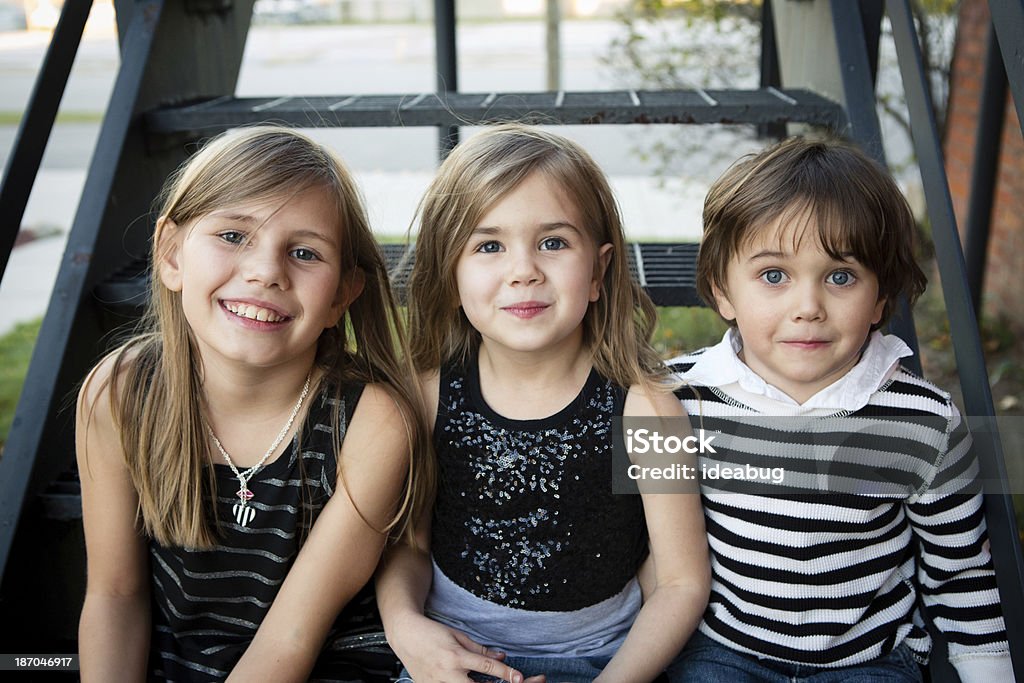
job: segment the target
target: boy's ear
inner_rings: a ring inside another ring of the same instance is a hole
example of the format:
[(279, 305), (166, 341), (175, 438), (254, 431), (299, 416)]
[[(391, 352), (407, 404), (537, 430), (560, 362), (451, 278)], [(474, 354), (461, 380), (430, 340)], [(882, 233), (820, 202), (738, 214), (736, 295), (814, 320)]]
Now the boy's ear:
[(156, 265), (162, 283), (171, 291), (180, 292), (182, 288), (182, 270), (179, 263), (181, 243), (177, 224), (167, 216), (162, 216), (157, 220), (154, 237), (157, 247), (158, 261)]
[(719, 314), (727, 321), (733, 321), (736, 317), (735, 310), (725, 291), (716, 285), (712, 285), (712, 291)]
[(612, 256), (613, 246), (611, 243), (606, 243), (599, 246), (590, 290), (589, 301), (594, 302), (598, 301), (600, 297), (602, 283)]
[(339, 287), (338, 294), (332, 309), (332, 324), (325, 327), (335, 327), (349, 307), (361, 294), (365, 286), (365, 272), (360, 268), (354, 268), (345, 275)]
[(884, 313), (887, 301), (887, 297), (879, 297), (879, 298), (875, 305), (872, 320), (872, 326), (877, 325), (880, 321)]

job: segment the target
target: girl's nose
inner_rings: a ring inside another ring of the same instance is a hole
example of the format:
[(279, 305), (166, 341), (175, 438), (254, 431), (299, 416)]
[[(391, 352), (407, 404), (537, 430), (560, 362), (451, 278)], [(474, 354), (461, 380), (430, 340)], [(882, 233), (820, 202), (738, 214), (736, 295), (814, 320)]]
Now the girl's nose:
[(266, 287), (276, 287), (287, 290), (288, 284), (286, 271), (280, 255), (270, 248), (263, 248), (255, 243), (250, 243), (243, 248), (239, 254), (240, 264), (240, 271), (246, 281)]
[(534, 284), (542, 281), (542, 274), (538, 266), (536, 259), (532, 253), (528, 253), (524, 252), (518, 254), (510, 253), (507, 280), (509, 284)]

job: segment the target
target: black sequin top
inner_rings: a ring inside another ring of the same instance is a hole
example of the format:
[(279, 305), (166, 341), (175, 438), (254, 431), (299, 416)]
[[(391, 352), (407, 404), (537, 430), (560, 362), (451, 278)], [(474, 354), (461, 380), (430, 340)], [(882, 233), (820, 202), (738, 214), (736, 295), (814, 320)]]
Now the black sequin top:
[(626, 391), (592, 371), (581, 391), (569, 405), (550, 417), (534, 420), (511, 420), (498, 415), (482, 400), (478, 366), (475, 360), (466, 367), (443, 367), (434, 440), (439, 459), (440, 481), (433, 521), (431, 547), (436, 566), (452, 581), (478, 597), (508, 607), (537, 611), (573, 611), (615, 596), (634, 577), (647, 552), (647, 533), (640, 496), (612, 494), (612, 417), (622, 414)]

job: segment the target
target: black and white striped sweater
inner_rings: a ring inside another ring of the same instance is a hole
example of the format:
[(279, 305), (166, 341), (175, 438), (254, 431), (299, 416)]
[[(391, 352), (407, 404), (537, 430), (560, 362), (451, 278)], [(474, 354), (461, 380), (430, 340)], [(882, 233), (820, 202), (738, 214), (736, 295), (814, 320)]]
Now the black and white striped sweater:
[[(899, 366), (859, 409), (812, 417), (775, 417), (747, 406), (738, 383), (724, 388), (687, 384), (677, 391), (694, 427), (739, 437), (717, 439), (717, 453), (700, 455), (700, 465), (784, 467), (786, 481), (778, 486), (706, 479), (701, 484), (712, 561), (712, 591), (700, 631), (731, 648), (761, 657), (821, 667), (849, 666), (884, 656), (905, 641), (920, 661), (927, 661), (931, 643), (922, 618), (922, 608), (948, 639), (950, 659), (964, 680), (1012, 680), (1007, 640), (989, 551), (970, 433), (948, 394)], [(669, 362), (682, 381), (706, 349)]]

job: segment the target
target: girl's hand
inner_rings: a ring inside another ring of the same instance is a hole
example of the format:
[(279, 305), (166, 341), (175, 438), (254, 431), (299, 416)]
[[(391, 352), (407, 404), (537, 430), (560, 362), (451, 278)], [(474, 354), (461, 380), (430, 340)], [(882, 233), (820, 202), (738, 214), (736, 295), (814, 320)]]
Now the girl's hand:
[(468, 674), (474, 672), (514, 683), (544, 683), (544, 677), (533, 677), (525, 680), (522, 674), (503, 663), (504, 653), (477, 643), (464, 634), (421, 615), (410, 615), (398, 628), (394, 638), (389, 639), (396, 653), (416, 683), (466, 683), (472, 681)]

